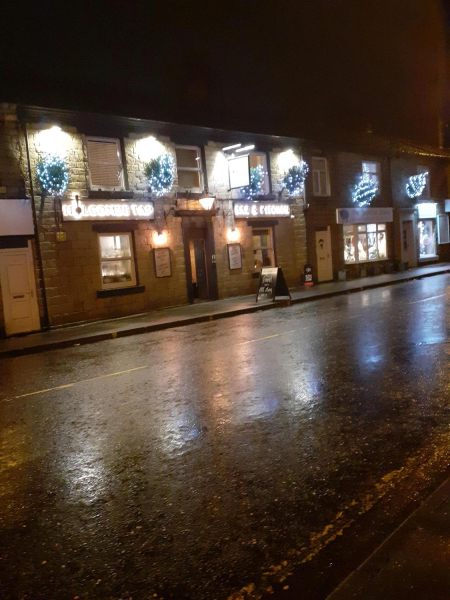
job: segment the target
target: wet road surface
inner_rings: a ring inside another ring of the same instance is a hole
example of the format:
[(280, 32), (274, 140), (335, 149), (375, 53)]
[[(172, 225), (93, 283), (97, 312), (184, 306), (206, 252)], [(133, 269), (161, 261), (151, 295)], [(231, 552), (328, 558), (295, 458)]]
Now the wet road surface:
[(257, 598), (275, 589), (275, 597), (289, 596), (292, 578), (300, 588), (298, 568), (345, 544), (350, 547), (358, 524), (388, 495), (410, 484), (417, 475), (430, 486), (450, 457), (450, 375), (449, 370), (450, 276), (445, 275), (309, 304), (13, 359), (0, 360), (0, 587), (2, 600), (193, 599)]

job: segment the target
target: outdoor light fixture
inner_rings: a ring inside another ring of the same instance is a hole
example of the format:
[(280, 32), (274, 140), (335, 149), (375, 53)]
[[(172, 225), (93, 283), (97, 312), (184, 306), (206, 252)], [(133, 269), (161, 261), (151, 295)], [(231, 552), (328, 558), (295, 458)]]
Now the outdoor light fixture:
[(236, 144), (232, 145), (222, 148), (222, 151), (225, 152), (233, 150), (240, 147), (241, 145), (241, 143)]
[(236, 153), (242, 152), (254, 149), (255, 147), (255, 145), (247, 145), (249, 146), (245, 146), (242, 148), (238, 148), (240, 149), (236, 150)]
[(153, 235), (153, 240), (155, 245), (158, 246), (163, 246), (167, 245), (168, 241), (168, 236), (167, 232), (163, 231), (161, 232), (155, 231)]
[(41, 130), (36, 137), (37, 146), (39, 151), (46, 155), (57, 156), (61, 158), (65, 157), (71, 146), (71, 139), (69, 135), (61, 130), (61, 127), (55, 125), (50, 128)]
[(213, 206), (215, 200), (215, 196), (205, 195), (205, 196), (199, 199), (200, 204), (204, 210), (211, 210)]
[(239, 230), (234, 227), (227, 230), (227, 237), (229, 241), (234, 243), (238, 241), (240, 237), (240, 233)]

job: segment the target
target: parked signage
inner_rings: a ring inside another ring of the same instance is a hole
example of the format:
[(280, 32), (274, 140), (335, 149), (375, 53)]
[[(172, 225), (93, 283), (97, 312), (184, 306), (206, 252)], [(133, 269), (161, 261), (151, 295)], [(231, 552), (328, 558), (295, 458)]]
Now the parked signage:
[(261, 270), (256, 301), (261, 300), (274, 300), (278, 297), (287, 297), (291, 298), (281, 267), (266, 267)]
[(145, 201), (147, 202), (113, 201), (87, 201), (63, 200), (62, 205), (63, 221), (90, 220), (94, 221), (129, 220), (150, 220), (154, 219), (154, 207), (153, 202)]
[(314, 285), (313, 280), (313, 270), (311, 265), (305, 265), (304, 268), (304, 285), (307, 286), (312, 286)]
[(234, 214), (236, 218), (248, 218), (255, 217), (260, 218), (283, 217), (290, 217), (291, 212), (289, 203), (275, 202), (253, 202), (234, 202)]
[(34, 228), (31, 204), (31, 199), (0, 199), (0, 236), (23, 235), (34, 235)]
[(372, 208), (366, 207), (361, 207), (359, 208), (340, 208), (336, 209), (336, 222), (339, 224), (363, 224), (382, 223), (393, 222), (393, 208), (391, 207)]
[(242, 187), (248, 186), (250, 183), (250, 172), (249, 155), (245, 155), (234, 158), (228, 159), (229, 181), (230, 189), (236, 189)]

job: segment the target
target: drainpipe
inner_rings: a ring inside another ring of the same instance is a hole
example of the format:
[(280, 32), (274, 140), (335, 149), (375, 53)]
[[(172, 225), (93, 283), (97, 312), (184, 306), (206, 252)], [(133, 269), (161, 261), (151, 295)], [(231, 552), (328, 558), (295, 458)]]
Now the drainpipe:
[(39, 274), (41, 282), (42, 297), (43, 313), (44, 311), (43, 320), (43, 330), (49, 330), (49, 317), (45, 283), (42, 257), (41, 250), (38, 227), (38, 223), (36, 215), (36, 209), (34, 192), (33, 179), (31, 168), (28, 135), (27, 126), (26, 122), (21, 122), (25, 140), (28, 172), (29, 176), (31, 201), (34, 229), (35, 233), (36, 253)]

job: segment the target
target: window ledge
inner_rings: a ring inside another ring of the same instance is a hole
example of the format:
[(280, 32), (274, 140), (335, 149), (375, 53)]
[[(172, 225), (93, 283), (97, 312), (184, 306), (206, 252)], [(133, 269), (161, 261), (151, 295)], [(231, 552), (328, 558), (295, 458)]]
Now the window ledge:
[(428, 255), (420, 257), (419, 258), (419, 262), (433, 261), (437, 261), (439, 258), (439, 256), (434, 254), (435, 255)]
[(114, 288), (102, 290), (97, 290), (97, 298), (106, 298), (122, 296), (131, 295), (145, 292), (145, 286), (141, 285), (142, 286), (136, 286), (120, 288)]

